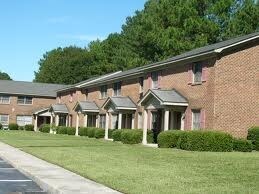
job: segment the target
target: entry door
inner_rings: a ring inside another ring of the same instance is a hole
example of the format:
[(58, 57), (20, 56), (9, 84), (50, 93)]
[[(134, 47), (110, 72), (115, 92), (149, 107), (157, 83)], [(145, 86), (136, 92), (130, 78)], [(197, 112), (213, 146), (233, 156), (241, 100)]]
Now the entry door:
[(174, 129), (179, 129), (180, 131), (181, 127), (181, 116), (182, 116), (181, 112), (174, 112)]
[(160, 132), (161, 130), (161, 123), (162, 115), (162, 111), (159, 110), (157, 111), (150, 112), (152, 113), (152, 117), (151, 128), (153, 131)]

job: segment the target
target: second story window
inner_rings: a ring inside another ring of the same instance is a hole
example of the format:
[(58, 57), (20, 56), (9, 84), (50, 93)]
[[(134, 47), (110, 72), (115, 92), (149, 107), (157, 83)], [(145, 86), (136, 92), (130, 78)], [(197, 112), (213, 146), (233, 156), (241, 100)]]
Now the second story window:
[(32, 103), (32, 97), (22, 96), (18, 96), (18, 100), (17, 103), (20, 104), (27, 105), (31, 105)]
[(115, 84), (114, 82), (113, 88), (114, 92), (114, 96), (120, 96), (121, 94), (121, 82), (116, 82)]
[(10, 104), (10, 96), (7, 96), (3, 95), (5, 96), (0, 96), (0, 104)]
[(100, 87), (100, 90), (101, 98), (106, 98), (107, 96), (107, 85), (104, 85)]
[(200, 63), (195, 63), (193, 66), (193, 83), (198, 83), (202, 82), (202, 64)]
[(152, 72), (151, 74), (152, 88), (158, 88), (158, 72)]

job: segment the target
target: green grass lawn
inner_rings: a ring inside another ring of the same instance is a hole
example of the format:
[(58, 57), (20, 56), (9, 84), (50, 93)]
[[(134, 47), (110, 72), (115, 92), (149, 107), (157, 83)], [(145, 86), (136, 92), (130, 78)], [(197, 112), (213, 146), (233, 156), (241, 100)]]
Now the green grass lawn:
[(85, 177), (113, 188), (126, 193), (228, 193), (259, 193), (259, 152), (245, 153), (234, 152), (228, 153), (191, 152), (174, 149), (161, 149), (145, 147), (140, 145), (125, 145), (120, 143), (101, 140), (91, 139), (84, 137), (79, 137), (60, 135), (55, 135), (31, 132), (17, 131), (0, 131), (0, 141), (7, 143), (23, 150), (45, 160), (63, 167)]

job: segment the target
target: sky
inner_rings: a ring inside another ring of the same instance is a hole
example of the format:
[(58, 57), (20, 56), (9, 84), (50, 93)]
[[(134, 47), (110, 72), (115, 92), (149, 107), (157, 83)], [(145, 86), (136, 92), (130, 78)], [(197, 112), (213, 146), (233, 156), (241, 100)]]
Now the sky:
[(58, 47), (63, 47), (71, 45), (86, 47), (90, 41), (98, 39), (104, 40), (110, 33), (121, 31), (121, 26), (126, 22), (126, 17), (134, 15), (135, 11), (144, 9), (145, 0), (1, 0), (0, 5), (0, 70), (9, 74), (13, 80), (20, 81), (32, 81), (34, 78), (34, 71), (39, 70), (38, 62), (46, 52)]

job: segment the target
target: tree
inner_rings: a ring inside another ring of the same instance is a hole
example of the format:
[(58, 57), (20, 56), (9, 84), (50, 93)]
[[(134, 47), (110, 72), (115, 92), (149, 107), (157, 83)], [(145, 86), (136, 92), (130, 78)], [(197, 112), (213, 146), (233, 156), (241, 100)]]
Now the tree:
[(35, 73), (35, 81), (72, 84), (83, 80), (93, 76), (100, 75), (119, 70), (125, 70), (161, 60), (171, 57), (192, 49), (253, 32), (259, 30), (259, 1), (251, 0), (152, 0), (148, 0), (145, 5), (144, 9), (140, 11), (136, 11), (134, 16), (126, 18), (126, 22), (122, 27), (121, 33), (111, 33), (105, 40), (101, 41), (97, 40), (90, 43), (87, 48), (68, 47), (63, 49), (59, 48), (46, 53), (40, 61), (39, 71)]
[(13, 80), (11, 78), (7, 73), (0, 71), (0, 80)]

